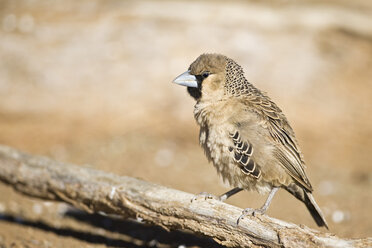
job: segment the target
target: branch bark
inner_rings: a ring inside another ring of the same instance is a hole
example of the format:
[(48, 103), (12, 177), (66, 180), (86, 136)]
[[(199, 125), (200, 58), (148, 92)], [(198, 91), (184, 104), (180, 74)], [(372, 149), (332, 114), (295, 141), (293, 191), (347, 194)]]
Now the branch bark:
[(189, 202), (194, 195), (137, 179), (108, 173), (79, 166), (57, 162), (47, 158), (29, 155), (5, 146), (0, 146), (0, 181), (10, 185), (16, 190), (26, 195), (49, 200), (63, 201), (88, 212), (103, 212), (107, 214), (115, 214), (124, 217), (140, 218), (147, 222), (160, 226), (166, 229), (179, 229), (188, 230), (211, 237), (221, 244), (231, 247), (372, 247), (372, 239), (342, 239), (328, 233), (323, 233), (265, 216), (247, 217), (237, 226), (236, 222), (237, 218), (241, 213), (242, 209), (214, 200)]

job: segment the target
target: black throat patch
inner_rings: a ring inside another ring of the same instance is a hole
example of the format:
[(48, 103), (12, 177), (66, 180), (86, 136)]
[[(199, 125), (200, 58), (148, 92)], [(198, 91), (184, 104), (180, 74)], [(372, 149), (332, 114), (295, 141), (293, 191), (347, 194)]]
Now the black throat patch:
[(201, 90), (198, 86), (198, 88), (191, 87), (187, 87), (187, 90), (190, 95), (196, 100), (200, 99), (202, 94), (201, 95)]

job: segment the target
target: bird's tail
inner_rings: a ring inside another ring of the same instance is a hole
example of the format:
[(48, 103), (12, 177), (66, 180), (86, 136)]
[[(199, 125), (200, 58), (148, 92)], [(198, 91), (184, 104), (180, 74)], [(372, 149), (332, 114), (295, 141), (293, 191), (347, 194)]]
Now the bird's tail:
[(316, 203), (314, 198), (310, 192), (308, 192), (300, 186), (294, 183), (293, 183), (287, 187), (286, 190), (304, 203), (318, 226), (322, 227), (323, 226), (329, 229), (326, 221), (319, 206)]

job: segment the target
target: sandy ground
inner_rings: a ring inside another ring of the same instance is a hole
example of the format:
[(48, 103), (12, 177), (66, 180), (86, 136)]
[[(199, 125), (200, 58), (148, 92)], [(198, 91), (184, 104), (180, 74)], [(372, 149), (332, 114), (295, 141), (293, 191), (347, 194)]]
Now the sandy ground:
[[(233, 58), (243, 66), (248, 79), (271, 96), (284, 111), (295, 130), (307, 162), (307, 172), (315, 189), (314, 196), (323, 210), (330, 225), (330, 231), (341, 237), (352, 238), (372, 236), (372, 218), (370, 214), (372, 203), (372, 116), (372, 4), (368, 1), (254, 1), (250, 2), (174, 1), (36, 1), (0, 1), (0, 143), (34, 154), (46, 155), (60, 161), (73, 163), (122, 175), (128, 175), (193, 193), (204, 191), (219, 194), (227, 190), (206, 158), (198, 144), (198, 130), (192, 115), (193, 101), (182, 87), (171, 84), (173, 78), (187, 69), (188, 65), (202, 52), (219, 52)], [(16, 193), (8, 187), (0, 184), (0, 247), (176, 247), (183, 245), (190, 247), (218, 247), (213, 241), (182, 232), (168, 232), (150, 226), (79, 212), (64, 204), (31, 199)], [(304, 206), (283, 190), (275, 198), (267, 214), (276, 218), (317, 228)], [(228, 203), (242, 207), (259, 207), (266, 197), (253, 192), (243, 192), (229, 199)]]

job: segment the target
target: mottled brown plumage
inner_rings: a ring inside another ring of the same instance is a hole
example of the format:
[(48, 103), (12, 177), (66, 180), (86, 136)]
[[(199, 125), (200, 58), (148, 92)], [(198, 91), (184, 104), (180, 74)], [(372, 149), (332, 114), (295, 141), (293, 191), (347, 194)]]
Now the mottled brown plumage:
[(283, 188), (305, 203), (317, 224), (328, 228), (325, 220), (311, 193), (313, 189), (304, 169), (305, 163), (294, 133), (282, 111), (268, 96), (253, 86), (244, 76), (243, 70), (237, 63), (223, 55), (215, 54), (202, 54), (190, 66), (188, 71), (176, 78), (174, 82), (186, 86), (189, 93), (196, 101), (194, 112), (195, 119), (200, 126), (200, 134), (199, 139), (207, 157), (213, 164), (222, 178), (235, 188), (218, 198), (223, 200), (243, 189), (250, 190), (255, 190), (261, 193), (271, 192), (268, 199), (262, 208), (258, 210), (246, 209), (238, 220), (249, 213), (265, 212), (278, 188)]

